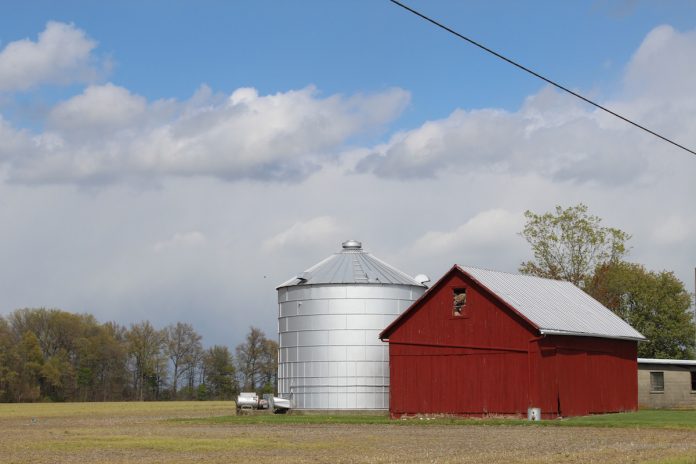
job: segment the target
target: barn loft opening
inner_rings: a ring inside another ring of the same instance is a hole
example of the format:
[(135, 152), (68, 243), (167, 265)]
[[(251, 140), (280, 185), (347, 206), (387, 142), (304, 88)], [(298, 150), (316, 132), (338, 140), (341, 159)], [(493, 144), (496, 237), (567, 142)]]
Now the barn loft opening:
[(454, 288), (453, 291), (453, 316), (462, 316), (465, 309), (467, 297), (465, 288)]

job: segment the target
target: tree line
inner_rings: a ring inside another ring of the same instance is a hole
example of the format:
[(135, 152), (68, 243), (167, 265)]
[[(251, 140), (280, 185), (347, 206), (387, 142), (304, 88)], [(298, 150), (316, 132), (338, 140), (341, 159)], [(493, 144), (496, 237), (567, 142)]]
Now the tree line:
[(157, 330), (148, 320), (132, 324), (128, 327), (113, 322), (99, 323), (92, 315), (71, 313), (57, 309), (30, 308), (17, 310), (5, 317), (0, 316), (0, 402), (64, 401), (190, 400), (233, 399), (241, 390), (274, 393), (277, 382), (277, 342), (268, 339), (260, 329), (251, 327), (244, 341), (232, 353), (227, 346), (217, 345), (204, 349), (201, 337), (190, 324), (179, 322)]
[(534, 255), (534, 259), (522, 263), (519, 270), (525, 274), (572, 282), (619, 316), (644, 335), (649, 340), (638, 344), (638, 356), (648, 358), (693, 359), (696, 355), (696, 326), (693, 314), (690, 310), (692, 296), (681, 281), (670, 271), (650, 271), (641, 264), (627, 261), (629, 234), (619, 229), (602, 226), (600, 218), (589, 213), (586, 205), (581, 204), (565, 208), (557, 206), (554, 211), (540, 214), (529, 211), (525, 213), (526, 223), (521, 235), (530, 245)]

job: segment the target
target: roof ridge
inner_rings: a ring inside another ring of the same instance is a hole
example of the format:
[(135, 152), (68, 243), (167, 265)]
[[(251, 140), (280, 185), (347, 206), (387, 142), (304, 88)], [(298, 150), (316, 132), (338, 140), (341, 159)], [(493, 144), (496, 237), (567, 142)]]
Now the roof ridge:
[(545, 277), (536, 276), (517, 272), (517, 273), (506, 271), (502, 271), (480, 267), (456, 264), (456, 266), (463, 270), (468, 269), (472, 269), (495, 273), (498, 274), (505, 274), (525, 278), (530, 278), (534, 279), (550, 281), (554, 282), (567, 283), (577, 287), (576, 285), (569, 281), (561, 279), (556, 279)]

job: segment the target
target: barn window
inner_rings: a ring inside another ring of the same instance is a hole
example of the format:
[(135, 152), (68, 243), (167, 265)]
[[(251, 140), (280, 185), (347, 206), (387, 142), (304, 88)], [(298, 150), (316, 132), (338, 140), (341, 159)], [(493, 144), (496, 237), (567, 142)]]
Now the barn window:
[(650, 392), (664, 392), (664, 372), (650, 372)]
[(690, 372), (691, 378), (691, 390), (695, 392), (696, 392), (696, 371), (692, 371)]
[(459, 288), (453, 290), (453, 316), (462, 316), (466, 305), (466, 289)]

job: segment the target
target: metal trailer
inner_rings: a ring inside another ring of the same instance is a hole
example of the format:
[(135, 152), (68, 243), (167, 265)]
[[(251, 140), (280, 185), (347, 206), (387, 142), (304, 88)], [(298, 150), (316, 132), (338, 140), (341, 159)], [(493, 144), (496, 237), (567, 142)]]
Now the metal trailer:
[(241, 392), (237, 398), (237, 409), (244, 410), (259, 409), (259, 398), (255, 392)]
[(264, 394), (262, 398), (259, 398), (255, 392), (241, 392), (237, 398), (237, 408), (239, 411), (246, 410), (262, 410), (266, 409), (276, 414), (284, 414), (291, 409), (289, 400), (277, 397), (270, 394)]
[(425, 284), (429, 279), (422, 275), (411, 277), (364, 251), (361, 242), (350, 240), (343, 243), (341, 251), (329, 257), (278, 287), (279, 315), (278, 319), (279, 345), (278, 392), (280, 397), (289, 399), (294, 409), (368, 410), (373, 409), (387, 409), (389, 405), (389, 360), (388, 346), (379, 340), (378, 334), (428, 289)]

